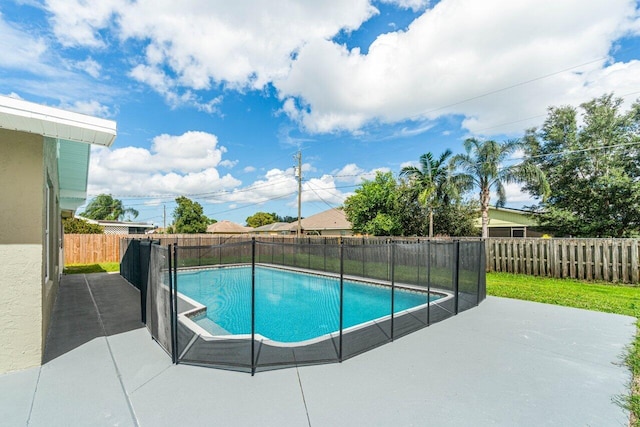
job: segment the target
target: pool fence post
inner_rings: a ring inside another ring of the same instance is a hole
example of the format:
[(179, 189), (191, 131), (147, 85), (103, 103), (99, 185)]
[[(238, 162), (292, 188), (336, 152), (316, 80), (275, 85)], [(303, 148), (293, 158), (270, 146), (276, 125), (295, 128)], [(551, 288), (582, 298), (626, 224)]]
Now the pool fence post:
[(343, 257), (344, 249), (344, 243), (342, 237), (339, 240), (340, 264), (340, 286), (339, 309), (339, 362), (342, 362), (343, 358), (343, 307), (344, 285), (343, 281), (344, 271), (344, 255)]
[(323, 252), (323, 268), (325, 272), (327, 271), (326, 260), (326, 253), (327, 237), (324, 237)]
[(394, 337), (394, 316), (395, 294), (395, 253), (396, 243), (392, 241), (391, 244), (391, 332), (391, 340), (393, 343)]
[(477, 246), (478, 248), (477, 252), (478, 260), (478, 268), (477, 283), (476, 304), (474, 305), (478, 306), (480, 302), (481, 286), (481, 276), (484, 272), (482, 270), (483, 265), (482, 260), (485, 255), (483, 252), (485, 242), (481, 240)]
[(362, 276), (363, 278), (366, 277), (365, 274), (365, 255), (364, 257), (365, 251), (365, 238), (363, 235), (362, 240), (362, 248), (361, 252), (363, 256), (362, 257)]
[(253, 237), (251, 242), (252, 246), (252, 275), (251, 279), (252, 283), (251, 298), (251, 375), (254, 376), (256, 367), (255, 358), (255, 248), (256, 244), (255, 237)]
[(177, 280), (178, 258), (178, 245), (176, 242), (173, 246), (173, 294), (172, 309), (173, 315), (171, 320), (174, 333), (172, 344), (172, 350), (174, 354), (175, 364), (179, 364), (178, 349), (178, 335), (177, 331), (178, 307), (177, 301), (178, 299), (177, 294), (178, 284)]
[[(432, 244), (430, 240), (427, 240), (426, 245), (427, 243), (427, 253), (426, 257), (427, 261), (427, 293), (430, 301), (431, 297), (431, 248)], [(431, 302), (429, 301), (427, 308), (427, 325), (430, 325), (430, 312)]]
[(421, 261), (420, 263), (421, 249), (420, 240), (418, 237), (417, 242), (418, 250), (418, 254), (417, 259), (418, 257), (417, 268), (417, 285), (420, 286), (420, 277), (421, 279), (420, 271), (420, 267)]
[(454, 255), (453, 276), (453, 286), (455, 295), (454, 298), (454, 313), (457, 315), (459, 311), (459, 258), (460, 260), (459, 253), (459, 245), (461, 241), (457, 240), (453, 242)]
[(170, 323), (171, 327), (170, 331), (171, 335), (171, 351), (172, 363), (176, 364), (176, 354), (174, 342), (175, 342), (175, 332), (173, 303), (174, 295), (173, 271), (172, 267), (173, 267), (172, 259), (173, 251), (172, 253), (173, 248), (171, 243), (168, 246), (168, 254), (169, 282), (169, 295), (170, 317)]

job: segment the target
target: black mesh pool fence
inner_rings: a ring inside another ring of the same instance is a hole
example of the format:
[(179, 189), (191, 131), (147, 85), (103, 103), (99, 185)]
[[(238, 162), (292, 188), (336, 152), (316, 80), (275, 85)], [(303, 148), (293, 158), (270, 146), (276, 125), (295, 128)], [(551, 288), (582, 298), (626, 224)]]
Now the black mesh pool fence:
[[(299, 239), (295, 241), (264, 241), (244, 239), (216, 245), (188, 246), (150, 244), (147, 252), (136, 247), (135, 240), (129, 241), (121, 263), (123, 276), (129, 280), (141, 280), (142, 273), (136, 272), (135, 264), (146, 264), (146, 310), (147, 326), (152, 336), (177, 362), (251, 372), (310, 364), (339, 362), (477, 306), (486, 297), (484, 241), (425, 240), (404, 242), (378, 241), (372, 245), (359, 240), (325, 239)], [(362, 311), (371, 312), (371, 318), (356, 320)], [(319, 331), (314, 335), (304, 336), (307, 327)], [(408, 303), (416, 299), (421, 303)]]

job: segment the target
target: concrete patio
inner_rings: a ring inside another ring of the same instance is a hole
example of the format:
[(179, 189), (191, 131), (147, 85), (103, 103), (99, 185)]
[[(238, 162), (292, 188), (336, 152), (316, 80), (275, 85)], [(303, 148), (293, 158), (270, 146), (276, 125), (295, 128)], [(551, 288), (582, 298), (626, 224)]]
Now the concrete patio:
[(248, 374), (172, 364), (169, 357), (152, 339), (140, 322), (138, 292), (118, 275), (101, 274), (64, 276), (57, 301), (43, 366), (0, 376), (0, 425), (15, 426), (175, 426), (180, 425), (281, 426), (627, 426), (629, 415), (614, 402), (615, 396), (627, 393), (631, 373), (619, 363), (635, 333), (635, 318), (527, 302), (490, 297), (478, 307), (339, 364), (311, 366)]

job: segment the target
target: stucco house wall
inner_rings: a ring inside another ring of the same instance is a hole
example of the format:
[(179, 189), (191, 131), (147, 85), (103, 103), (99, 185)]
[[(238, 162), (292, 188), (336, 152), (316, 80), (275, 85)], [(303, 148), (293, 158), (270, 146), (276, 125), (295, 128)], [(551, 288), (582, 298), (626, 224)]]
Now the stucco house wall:
[[(60, 251), (63, 239), (62, 232), (61, 213), (59, 199), (59, 179), (57, 158), (58, 148), (58, 142), (51, 138), (43, 138), (43, 161), (42, 189), (41, 234), (42, 250), (41, 254), (42, 262), (42, 348), (43, 350), (49, 326), (54, 303), (57, 295), (62, 266)], [(50, 271), (46, 271), (47, 257)], [(52, 193), (47, 194), (47, 187)]]
[(0, 311), (0, 372), (4, 372), (39, 365), (41, 361), (43, 341), (43, 289), (43, 242), (42, 227), (44, 207), (44, 190), (43, 167), (45, 154), (42, 136), (0, 129), (0, 183), (0, 199), (3, 205), (0, 211), (0, 260), (0, 300), (2, 304)]
[(0, 95), (0, 220), (0, 345), (0, 373), (36, 366), (41, 363), (52, 310), (58, 290), (63, 258), (61, 254), (62, 234), (61, 213), (70, 216), (85, 202), (91, 144), (110, 146), (116, 137), (116, 122), (80, 114)]

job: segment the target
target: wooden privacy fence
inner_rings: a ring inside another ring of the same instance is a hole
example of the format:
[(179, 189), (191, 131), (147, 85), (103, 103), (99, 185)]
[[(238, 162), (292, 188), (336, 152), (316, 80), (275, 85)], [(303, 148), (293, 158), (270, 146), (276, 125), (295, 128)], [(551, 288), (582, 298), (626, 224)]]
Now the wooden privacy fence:
[[(640, 282), (640, 267), (639, 263), (640, 239), (591, 239), (491, 238), (486, 240), (486, 263), (487, 271), (505, 272), (561, 278), (573, 278), (583, 280), (596, 280), (636, 284)], [(200, 246), (215, 245), (248, 239), (248, 235), (157, 235), (151, 236), (139, 235), (75, 235), (71, 234), (64, 237), (65, 264), (89, 264), (103, 262), (120, 262), (120, 243), (122, 238), (150, 239), (161, 240), (162, 245), (177, 243), (181, 246)], [(306, 236), (298, 239), (294, 236), (262, 236), (255, 236), (261, 241), (285, 242), (336, 243), (341, 239), (350, 244), (374, 244), (388, 241), (387, 237), (370, 237)], [(425, 238), (393, 238), (394, 241), (405, 242), (425, 241)]]
[[(202, 246), (217, 245), (250, 239), (252, 235), (177, 234), (167, 235), (163, 234), (149, 235), (137, 234), (129, 235), (83, 234), (64, 234), (64, 259), (65, 265), (74, 264), (91, 264), (105, 262), (121, 262), (120, 244), (122, 239), (151, 239), (160, 241), (161, 245), (176, 244), (183, 246)], [(293, 235), (256, 235), (255, 237), (262, 241), (277, 242), (295, 242), (322, 243), (337, 244), (341, 239), (350, 244), (371, 244), (384, 243), (388, 241), (388, 237), (324, 236), (305, 236), (298, 238)], [(408, 237), (404, 238), (392, 238), (397, 242), (413, 242), (426, 240), (425, 238)]]
[(120, 262), (120, 257), (119, 251), (120, 249), (120, 238), (126, 236), (118, 235), (96, 234), (65, 234), (63, 246), (64, 250), (64, 261), (65, 265), (74, 264), (92, 264), (106, 262)]
[(486, 241), (487, 271), (506, 272), (560, 278), (571, 278), (583, 280), (598, 280), (611, 282), (638, 283), (640, 276), (638, 259), (640, 239), (578, 239), (556, 238), (551, 239), (529, 238), (491, 238)]

